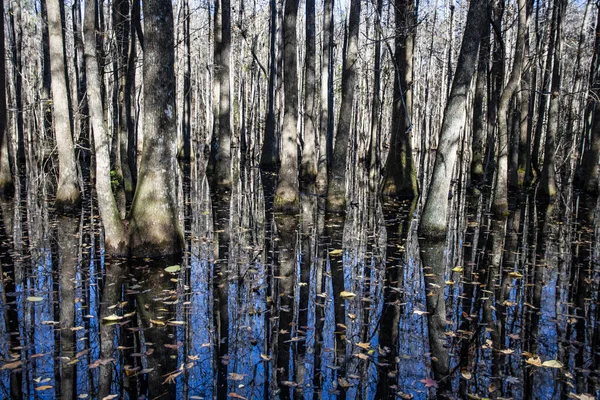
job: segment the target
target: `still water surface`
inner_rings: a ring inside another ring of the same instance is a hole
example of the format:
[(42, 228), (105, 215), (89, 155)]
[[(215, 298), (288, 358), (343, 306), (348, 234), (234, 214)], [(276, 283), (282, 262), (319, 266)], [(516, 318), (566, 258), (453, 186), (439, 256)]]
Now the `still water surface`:
[[(0, 398), (118, 398), (229, 399), (286, 398), (325, 399), (436, 398), (598, 398), (600, 385), (599, 232), (596, 202), (565, 193), (552, 207), (537, 205), (531, 195), (516, 200), (507, 220), (500, 223), (490, 218), (485, 199), (456, 198), (450, 232), (445, 243), (421, 244), (416, 233), (419, 204), (383, 204), (363, 190), (353, 189), (346, 216), (325, 216), (323, 198), (303, 192), (298, 215), (273, 214), (270, 176), (262, 179), (259, 169), (242, 169), (230, 193), (212, 197), (206, 177), (195, 173), (179, 194), (187, 242), (183, 260), (122, 260), (105, 257), (97, 208), (88, 194), (80, 216), (60, 217), (53, 214), (43, 180), (29, 182), (27, 191), (18, 187), (15, 197), (1, 202)], [(433, 273), (435, 265), (443, 265), (443, 277)]]

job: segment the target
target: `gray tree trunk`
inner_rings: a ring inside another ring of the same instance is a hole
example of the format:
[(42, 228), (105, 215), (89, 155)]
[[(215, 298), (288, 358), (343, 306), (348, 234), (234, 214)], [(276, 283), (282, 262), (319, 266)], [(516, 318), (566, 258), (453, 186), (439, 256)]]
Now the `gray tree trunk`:
[(330, 159), (332, 151), (329, 147), (330, 138), (333, 134), (333, 86), (332, 82), (333, 46), (333, 0), (324, 0), (323, 7), (323, 35), (320, 97), (321, 97), (319, 129), (319, 147), (317, 185), (317, 191), (321, 194), (326, 193), (328, 182), (328, 172)]
[(411, 142), (413, 90), (413, 54), (417, 24), (417, 17), (414, 0), (396, 0), (395, 5), (396, 30), (395, 35), (395, 68), (394, 91), (390, 146), (390, 150), (386, 164), (382, 191), (383, 195), (410, 199), (415, 197), (418, 193), (416, 174), (412, 158)]
[(317, 125), (315, 115), (316, 108), (315, 95), (315, 70), (316, 66), (315, 21), (315, 0), (306, 0), (306, 44), (305, 67), (304, 104), (304, 139), (302, 151), (302, 177), (305, 184), (310, 185), (314, 183), (317, 175)]
[(298, 122), (298, 89), (297, 66), (297, 48), (296, 25), (298, 6), (298, 0), (286, 0), (285, 4), (283, 29), (284, 75), (284, 115), (282, 137), (282, 146), (280, 154), (280, 163), (277, 188), (275, 193), (274, 206), (278, 209), (292, 212), (298, 210), (298, 132), (297, 128)]
[(551, 201), (555, 199), (557, 192), (555, 175), (556, 163), (556, 146), (558, 135), (559, 116), (561, 81), (560, 72), (561, 64), (562, 32), (564, 25), (564, 16), (566, 9), (566, 0), (555, 0), (553, 13), (555, 22), (554, 28), (550, 33), (555, 36), (554, 43), (554, 48), (552, 54), (553, 59), (551, 84), (550, 103), (548, 113), (547, 129), (544, 150), (544, 160), (539, 183), (538, 198), (543, 201)]
[[(14, 191), (8, 150), (8, 137), (6, 129), (7, 125), (6, 98), (5, 67), (6, 68), (4, 56), (0, 62), (0, 89), (0, 116), (0, 196), (11, 194)], [(0, 20), (0, 54), (5, 54), (4, 31), (4, 2), (2, 1), (0, 5), (0, 16), (2, 17)]]
[(105, 237), (105, 248), (108, 253), (116, 255), (126, 255), (128, 246), (128, 240), (111, 186), (110, 163), (110, 140), (107, 126), (104, 116), (100, 90), (100, 80), (96, 42), (96, 0), (86, 0), (84, 24), (84, 52), (87, 82), (87, 96), (89, 107), (89, 118), (94, 137), (95, 165), (96, 177), (96, 191), (98, 199), (98, 206), (104, 229)]
[(348, 143), (352, 124), (355, 85), (357, 69), (358, 53), (358, 38), (360, 27), (361, 0), (351, 0), (350, 7), (350, 13), (348, 23), (348, 40), (347, 51), (342, 74), (342, 82), (340, 114), (336, 136), (336, 142), (333, 154), (331, 169), (329, 172), (329, 177), (327, 199), (327, 209), (336, 212), (344, 212), (346, 205), (346, 195), (345, 191), (346, 181), (346, 164)]
[(502, 93), (499, 104), (498, 113), (498, 157), (495, 187), (495, 193), (493, 203), (493, 211), (496, 216), (502, 216), (506, 218), (508, 210), (508, 151), (510, 145), (508, 139), (508, 118), (510, 101), (513, 95), (520, 83), (524, 60), (524, 51), (525, 33), (528, 28), (528, 17), (527, 13), (526, 0), (518, 0), (518, 23), (516, 44), (512, 70), (507, 84)]
[(467, 96), (475, 70), (481, 36), (484, 29), (483, 24), (488, 23), (487, 16), (488, 0), (473, 0), (470, 4), (463, 38), (451, 91), (445, 108), (433, 173), (419, 227), (421, 234), (427, 238), (442, 237), (446, 236), (447, 220), (448, 196), (453, 172), (458, 154), (458, 146), (466, 117), (466, 104)]
[(155, 256), (181, 253), (183, 244), (183, 235), (178, 218), (176, 198), (176, 178), (178, 171), (176, 156), (175, 80), (174, 65), (174, 33), (172, 4), (170, 0), (147, 0), (143, 2), (144, 25), (144, 61), (143, 65), (144, 93), (144, 142), (138, 182), (130, 215), (130, 251), (132, 255)]
[(582, 161), (582, 177), (584, 190), (591, 195), (598, 195), (599, 191), (600, 161), (600, 101), (598, 100), (600, 97), (600, 4), (597, 8), (597, 18), (595, 32), (595, 42), (593, 56), (591, 65), (589, 82), (590, 92), (590, 101), (586, 111), (586, 129), (590, 133), (585, 135), (589, 142), (584, 150)]
[(231, 11), (230, 0), (218, 0), (215, 5), (215, 104), (215, 128), (213, 134), (211, 157), (213, 175), (212, 180), (218, 188), (231, 188), (231, 140), (230, 73), (231, 33)]
[(64, 60), (63, 33), (63, 28), (60, 13), (60, 0), (48, 0), (47, 8), (51, 73), (51, 83), (53, 103), (53, 120), (59, 160), (59, 173), (55, 204), (56, 209), (60, 212), (72, 212), (79, 206), (81, 199), (75, 157), (74, 141), (72, 136), (66, 78), (66, 72)]

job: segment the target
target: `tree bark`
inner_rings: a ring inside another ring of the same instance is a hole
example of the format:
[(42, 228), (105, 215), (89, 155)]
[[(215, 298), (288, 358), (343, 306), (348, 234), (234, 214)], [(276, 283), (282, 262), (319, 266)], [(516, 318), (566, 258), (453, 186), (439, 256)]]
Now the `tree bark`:
[(415, 197), (418, 193), (416, 174), (412, 158), (411, 138), (413, 107), (412, 109), (413, 97), (413, 59), (417, 22), (417, 13), (414, 0), (396, 0), (395, 5), (396, 30), (395, 35), (395, 54), (394, 97), (393, 101), (390, 149), (386, 164), (382, 191), (384, 196), (388, 196), (411, 199)]
[(545, 144), (544, 149), (544, 160), (540, 178), (540, 184), (538, 192), (538, 199), (542, 201), (551, 201), (555, 199), (557, 192), (555, 176), (556, 160), (555, 162), (556, 148), (556, 143), (558, 135), (558, 130), (561, 82), (560, 71), (560, 66), (562, 34), (564, 15), (566, 8), (566, 0), (555, 0), (553, 13), (555, 22), (554, 29), (550, 31), (554, 38), (554, 48), (552, 54), (553, 59), (551, 84), (550, 103), (548, 113), (548, 118)]
[(270, 43), (269, 54), (269, 74), (267, 91), (267, 113), (264, 139), (261, 157), (261, 168), (264, 170), (275, 170), (277, 161), (277, 151), (275, 129), (276, 131), (275, 104), (276, 85), (277, 71), (276, 47), (277, 29), (277, 7), (276, 0), (270, 0), (269, 38)]
[(75, 152), (70, 120), (70, 116), (66, 76), (66, 69), (64, 61), (63, 32), (59, 0), (47, 0), (47, 6), (51, 75), (51, 83), (53, 103), (53, 121), (58, 153), (59, 167), (58, 187), (56, 192), (55, 207), (60, 212), (72, 212), (79, 206), (81, 199), (75, 157)]
[(346, 164), (348, 143), (350, 136), (351, 127), (353, 116), (354, 93), (357, 69), (358, 53), (358, 38), (360, 27), (361, 0), (351, 0), (350, 5), (350, 13), (348, 23), (348, 41), (347, 50), (342, 75), (341, 103), (336, 140), (329, 177), (327, 199), (327, 209), (336, 212), (344, 212), (346, 205), (346, 195), (345, 191), (346, 181)]
[(215, 105), (216, 109), (215, 117), (216, 121), (213, 136), (211, 155), (213, 177), (213, 183), (219, 188), (227, 189), (231, 187), (231, 123), (230, 100), (230, 63), (231, 41), (231, 11), (230, 0), (217, 0), (215, 4), (215, 90)]
[(304, 139), (302, 151), (302, 177), (305, 184), (310, 185), (315, 181), (317, 174), (317, 127), (315, 115), (315, 67), (316, 59), (315, 28), (315, 0), (306, 0), (306, 44), (305, 67), (304, 104)]
[[(5, 72), (6, 65), (4, 56), (0, 61), (0, 146), (0, 196), (8, 195), (12, 193), (14, 189), (11, 170), (8, 150), (7, 119), (7, 112)], [(0, 5), (0, 36), (0, 54), (5, 55), (4, 30), (4, 2), (2, 1)]]
[(473, 0), (469, 6), (465, 30), (451, 91), (445, 108), (432, 178), (419, 227), (420, 233), (426, 237), (441, 237), (446, 236), (448, 200), (449, 191), (458, 151), (458, 146), (466, 117), (466, 105), (467, 95), (474, 73), (477, 60), (478, 51), (484, 24), (488, 23), (486, 16), (487, 6), (487, 0)]
[(600, 191), (599, 183), (600, 169), (600, 101), (600, 59), (600, 5), (597, 5), (597, 21), (596, 21), (594, 49), (590, 71), (589, 84), (589, 100), (586, 112), (586, 120), (584, 136), (588, 142), (583, 152), (581, 173), (583, 182), (583, 188), (588, 194), (597, 196)]
[(176, 177), (178, 172), (176, 159), (175, 90), (173, 10), (171, 0), (146, 0), (143, 5), (145, 42), (143, 70), (144, 80), (144, 144), (137, 187), (130, 215), (130, 253), (135, 256), (140, 255), (147, 257), (181, 253), (183, 244), (183, 235), (178, 218), (176, 198)]
[(89, 118), (94, 137), (95, 165), (96, 177), (96, 194), (98, 198), (98, 207), (104, 228), (105, 240), (105, 249), (109, 254), (122, 255), (127, 254), (127, 238), (111, 185), (110, 162), (110, 142), (107, 125), (104, 116), (100, 90), (100, 80), (96, 42), (96, 0), (86, 0), (84, 24), (84, 52), (87, 82), (87, 96), (89, 107)]
[(524, 49), (525, 33), (528, 27), (528, 17), (527, 13), (526, 0), (518, 0), (518, 23), (516, 44), (512, 70), (507, 84), (502, 93), (499, 104), (498, 113), (498, 156), (495, 187), (495, 193), (493, 203), (493, 211), (496, 217), (501, 216), (506, 218), (508, 210), (508, 152), (509, 148), (508, 135), (508, 118), (510, 101), (520, 82), (523, 68), (524, 56)]
[(491, 47), (490, 40), (490, 24), (488, 23), (483, 25), (483, 30), (479, 53), (475, 91), (473, 101), (473, 127), (472, 154), (470, 175), (471, 183), (477, 186), (481, 186), (485, 178), (485, 167), (484, 162), (485, 152), (485, 148), (487, 133), (485, 121), (484, 104), (487, 93), (488, 74), (490, 61), (490, 51)]
[(298, 93), (296, 24), (298, 8), (298, 0), (286, 0), (285, 4), (283, 29), (284, 75), (284, 115), (282, 137), (282, 146), (280, 154), (280, 164), (278, 176), (278, 182), (274, 202), (276, 209), (293, 212), (298, 210), (298, 133), (297, 129), (298, 119)]
[(319, 151), (317, 181), (317, 191), (321, 194), (325, 194), (327, 190), (329, 164), (332, 151), (330, 147), (330, 139), (333, 135), (333, 75), (332, 71), (333, 59), (333, 0), (324, 0), (323, 7), (323, 35), (320, 97), (321, 97), (319, 129)]

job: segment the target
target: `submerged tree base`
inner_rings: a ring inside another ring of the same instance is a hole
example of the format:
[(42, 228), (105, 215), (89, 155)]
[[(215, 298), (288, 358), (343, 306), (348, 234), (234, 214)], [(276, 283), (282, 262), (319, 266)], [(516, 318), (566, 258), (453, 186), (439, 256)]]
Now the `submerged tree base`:
[(299, 210), (299, 204), (298, 192), (292, 188), (286, 187), (278, 186), (275, 193), (274, 202), (274, 209), (279, 212), (290, 213), (297, 213)]
[(54, 205), (57, 212), (63, 214), (72, 214), (76, 213), (79, 209), (81, 205), (81, 194), (79, 188), (74, 184), (61, 184), (58, 188)]

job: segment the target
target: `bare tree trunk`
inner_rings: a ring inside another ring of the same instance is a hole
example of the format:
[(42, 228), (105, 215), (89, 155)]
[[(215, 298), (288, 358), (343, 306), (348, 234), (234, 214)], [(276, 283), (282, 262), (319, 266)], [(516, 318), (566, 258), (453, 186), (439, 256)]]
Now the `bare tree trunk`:
[[(6, 129), (7, 128), (6, 93), (5, 71), (6, 69), (5, 58), (3, 57), (0, 61), (0, 147), (0, 196), (10, 195), (14, 190), (8, 150), (8, 137)], [(4, 2), (2, 1), (0, 5), (0, 54), (5, 55), (4, 30)]]
[(127, 159), (128, 135), (127, 106), (127, 92), (126, 88), (127, 84), (128, 66), (131, 28), (129, 17), (130, 5), (129, 0), (119, 0), (113, 4), (114, 26), (116, 33), (117, 55), (116, 60), (117, 68), (115, 68), (116, 77), (118, 84), (118, 108), (117, 113), (118, 121), (117, 132), (118, 150), (117, 152), (118, 168), (121, 172), (119, 179), (126, 198), (127, 202), (131, 202), (133, 198), (133, 193), (134, 189), (132, 176), (129, 164)]
[(53, 120), (59, 160), (59, 169), (58, 186), (56, 194), (55, 207), (62, 212), (72, 212), (79, 206), (81, 199), (75, 157), (75, 152), (70, 120), (70, 107), (67, 87), (63, 40), (63, 29), (60, 11), (60, 0), (48, 0), (47, 5), (50, 57), (51, 67), (53, 106), (54, 115)]
[(130, 251), (132, 255), (154, 256), (181, 253), (183, 244), (183, 235), (179, 222), (175, 193), (176, 177), (178, 173), (176, 157), (175, 93), (174, 54), (174, 33), (172, 4), (170, 0), (146, 0), (143, 5), (145, 42), (144, 47), (144, 145), (138, 182), (130, 215)]
[(490, 24), (483, 24), (483, 29), (478, 61), (477, 74), (473, 104), (473, 128), (472, 151), (470, 178), (472, 183), (480, 187), (483, 182), (485, 177), (485, 168), (484, 164), (485, 148), (487, 133), (485, 121), (484, 102), (487, 96), (488, 84), (488, 73), (490, 61)]
[(452, 87), (446, 106), (444, 114), (433, 174), (419, 227), (420, 233), (427, 238), (442, 237), (446, 236), (447, 220), (448, 196), (454, 168), (458, 154), (458, 146), (466, 117), (466, 105), (467, 95), (474, 73), (477, 60), (478, 51), (484, 24), (488, 23), (486, 16), (487, 6), (487, 0), (474, 0), (470, 3), (464, 34)]
[(316, 107), (315, 96), (315, 70), (316, 66), (315, 21), (315, 0), (306, 0), (306, 44), (305, 67), (304, 104), (304, 139), (302, 151), (302, 179), (306, 185), (314, 184), (317, 174), (317, 122), (315, 116)]
[(261, 166), (263, 170), (275, 170), (277, 161), (276, 130), (275, 102), (277, 70), (276, 46), (277, 30), (277, 7), (276, 0), (269, 0), (269, 19), (269, 72), (267, 92), (267, 113), (264, 139), (261, 157)]
[(319, 151), (318, 164), (317, 191), (321, 194), (326, 193), (328, 182), (328, 172), (330, 159), (332, 151), (329, 144), (332, 140), (328, 139), (333, 136), (333, 76), (332, 72), (333, 58), (333, 0), (324, 0), (323, 7), (323, 33), (322, 56), (321, 81), (321, 99), (319, 129)]
[(84, 49), (87, 83), (87, 95), (89, 107), (90, 126), (94, 135), (94, 142), (96, 177), (96, 191), (98, 199), (98, 206), (105, 233), (105, 247), (108, 254), (123, 255), (127, 254), (127, 239), (126, 234), (111, 186), (110, 163), (110, 142), (101, 99), (96, 40), (96, 0), (86, 0), (84, 24), (84, 36), (85, 40)]
[(597, 18), (595, 32), (595, 40), (593, 56), (590, 70), (589, 85), (590, 90), (588, 106), (586, 110), (586, 122), (584, 136), (587, 142), (583, 152), (581, 173), (582, 177), (584, 190), (589, 194), (597, 196), (600, 190), (599, 186), (600, 166), (600, 83), (600, 5), (597, 5)]
[(347, 50), (342, 75), (342, 82), (340, 114), (336, 136), (336, 144), (333, 153), (331, 169), (329, 172), (329, 177), (327, 199), (327, 209), (336, 212), (344, 212), (346, 205), (346, 195), (345, 191), (346, 187), (346, 164), (348, 144), (350, 137), (353, 113), (354, 94), (357, 70), (358, 54), (358, 39), (360, 27), (361, 0), (351, 0), (350, 5), (350, 13), (348, 23), (348, 41)]
[(231, 41), (231, 13), (230, 0), (216, 0), (215, 5), (215, 126), (213, 133), (213, 137), (211, 153), (211, 161), (213, 174), (212, 178), (214, 183), (218, 187), (227, 189), (231, 187), (231, 126), (230, 103), (230, 63)]
[(413, 58), (417, 24), (417, 13), (414, 0), (396, 0), (395, 5), (396, 30), (395, 35), (395, 56), (394, 94), (392, 116), (392, 130), (390, 144), (390, 151), (386, 163), (385, 174), (382, 191), (385, 196), (389, 196), (412, 199), (418, 194), (416, 174), (412, 158), (412, 148), (410, 139), (412, 127), (413, 79)]
[(371, 191), (376, 191), (379, 183), (379, 175), (381, 166), (380, 153), (381, 119), (380, 120), (381, 106), (381, 100), (380, 96), (381, 86), (381, 45), (382, 29), (381, 18), (383, 10), (383, 0), (376, 0), (375, 21), (374, 20), (375, 30), (374, 73), (373, 86), (372, 105), (369, 138), (370, 143), (368, 151), (369, 171), (369, 183)]
[(552, 54), (553, 61), (551, 86), (550, 103), (548, 114), (548, 123), (544, 151), (544, 161), (540, 178), (540, 184), (538, 194), (539, 199), (545, 201), (552, 201), (556, 196), (556, 186), (555, 173), (556, 163), (555, 159), (558, 130), (561, 82), (560, 71), (560, 66), (562, 34), (564, 15), (566, 8), (566, 0), (554, 0), (553, 20), (555, 24), (551, 34), (555, 36), (554, 43), (554, 48)]
[(278, 182), (273, 205), (278, 209), (293, 212), (298, 210), (298, 133), (297, 129), (298, 119), (298, 93), (296, 24), (298, 8), (298, 0), (286, 0), (284, 12), (283, 37), (284, 45), (284, 116), (282, 136), (282, 146), (280, 154), (280, 166), (278, 176)]
[(523, 68), (524, 56), (524, 47), (525, 33), (528, 28), (528, 17), (527, 13), (526, 0), (518, 0), (518, 23), (516, 44), (512, 70), (507, 84), (502, 93), (499, 104), (498, 113), (498, 157), (495, 187), (495, 193), (493, 203), (493, 210), (496, 217), (502, 216), (505, 220), (508, 210), (508, 152), (509, 148), (508, 133), (508, 118), (510, 101), (520, 82)]

